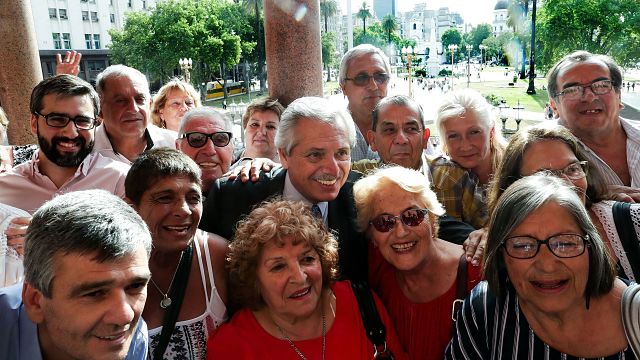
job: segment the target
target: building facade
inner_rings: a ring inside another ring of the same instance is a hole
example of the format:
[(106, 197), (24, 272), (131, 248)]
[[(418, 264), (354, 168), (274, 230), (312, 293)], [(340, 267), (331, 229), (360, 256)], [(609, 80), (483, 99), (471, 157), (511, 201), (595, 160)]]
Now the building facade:
[(494, 16), (492, 24), (493, 28), (493, 33), (494, 37), (499, 35), (504, 32), (509, 30), (507, 25), (508, 13), (508, 1), (504, 0), (501, 0), (496, 3), (493, 13)]
[(124, 26), (126, 14), (132, 11), (148, 11), (156, 6), (156, 0), (31, 0), (33, 18), (43, 74), (45, 78), (55, 74), (55, 54), (64, 54), (68, 50), (76, 50), (82, 53), (80, 77), (93, 83), (97, 74), (109, 65), (107, 46), (112, 42), (108, 32), (112, 28), (120, 29)]

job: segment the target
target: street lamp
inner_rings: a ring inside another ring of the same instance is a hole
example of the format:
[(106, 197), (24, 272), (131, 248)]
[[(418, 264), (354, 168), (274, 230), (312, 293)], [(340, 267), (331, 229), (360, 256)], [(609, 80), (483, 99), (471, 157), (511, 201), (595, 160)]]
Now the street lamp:
[(467, 55), (467, 88), (469, 88), (470, 82), (470, 53), (473, 47), (472, 45), (466, 45)]
[(526, 93), (530, 95), (536, 94), (534, 82), (535, 74), (535, 37), (536, 7), (536, 0), (533, 0), (532, 14), (531, 33), (531, 42), (530, 59), (529, 80), (529, 84)]
[(480, 43), (479, 48), (481, 52), (481, 69), (482, 67), (483, 66), (485, 61), (484, 60), (484, 51), (486, 47)]
[(408, 96), (412, 98), (412, 65), (415, 55), (414, 48), (411, 46), (407, 47), (403, 47), (401, 50), (402, 57), (407, 63), (409, 88), (408, 86)]
[(455, 51), (457, 51), (459, 45), (451, 44), (449, 46), (448, 44), (448, 49), (451, 53), (451, 65), (452, 63), (451, 70), (451, 90), (453, 90), (454, 84), (453, 80), (454, 60)]
[(184, 73), (184, 76), (185, 82), (189, 83), (190, 81), (190, 75), (189, 70), (192, 69), (192, 63), (193, 63), (191, 58), (183, 58), (179, 59), (179, 64)]

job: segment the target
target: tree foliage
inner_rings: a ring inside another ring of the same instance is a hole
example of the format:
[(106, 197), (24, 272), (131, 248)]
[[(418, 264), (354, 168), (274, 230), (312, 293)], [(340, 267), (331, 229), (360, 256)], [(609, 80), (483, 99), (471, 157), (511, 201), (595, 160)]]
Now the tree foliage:
[(398, 21), (396, 17), (392, 14), (386, 14), (382, 21), (382, 27), (387, 34), (387, 42), (391, 44), (391, 34), (395, 32), (398, 28)]
[(368, 4), (366, 2), (363, 2), (361, 7), (358, 12), (356, 16), (363, 21), (363, 31), (366, 35), (366, 21), (367, 19), (372, 17)]
[(325, 33), (328, 32), (328, 18), (335, 15), (337, 13), (338, 9), (338, 5), (335, 0), (321, 0), (320, 5), (320, 13), (324, 21), (324, 27)]
[(470, 35), (466, 38), (466, 42), (474, 47), (473, 54), (479, 54), (479, 45), (486, 39), (492, 36), (492, 25), (484, 23), (486, 24), (480, 24), (472, 29), (468, 34)]
[(544, 66), (548, 68), (563, 56), (575, 50), (586, 50), (594, 53), (607, 54), (613, 57), (616, 62), (623, 66), (629, 66), (640, 61), (640, 7), (637, 0), (546, 0), (540, 10), (537, 25), (537, 47), (542, 50), (539, 58)]
[(321, 34), (322, 62), (327, 71), (327, 81), (331, 81), (331, 74), (330, 67), (334, 64), (335, 60), (335, 56), (336, 48), (335, 44), (336, 42), (336, 35), (332, 32), (326, 32)]
[(112, 40), (110, 57), (114, 63), (123, 63), (136, 68), (150, 75), (152, 79), (165, 80), (173, 75), (178, 68), (178, 60), (185, 57), (192, 58), (194, 62), (193, 68), (194, 80), (198, 82), (213, 78), (221, 67), (233, 66), (238, 63), (242, 52), (250, 53), (255, 47), (255, 42), (242, 41), (241, 37), (251, 33), (251, 27), (238, 4), (215, 0), (169, 0), (157, 4), (157, 8), (150, 13), (136, 12), (129, 12), (123, 30), (111, 29), (110, 33)]

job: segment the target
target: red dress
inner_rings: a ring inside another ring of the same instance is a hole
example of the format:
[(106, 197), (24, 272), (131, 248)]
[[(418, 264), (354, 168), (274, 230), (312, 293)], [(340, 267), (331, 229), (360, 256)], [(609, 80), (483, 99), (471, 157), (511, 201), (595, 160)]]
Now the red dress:
[[(456, 295), (456, 281), (448, 291), (439, 297), (427, 303), (415, 303), (408, 299), (400, 289), (396, 276), (396, 269), (384, 260), (377, 249), (370, 252), (370, 263), (372, 267), (369, 278), (372, 287), (380, 297), (392, 320), (395, 324), (395, 328), (404, 350), (408, 354), (410, 359), (430, 360), (443, 359), (445, 349), (452, 337), (453, 326), (452, 315), (452, 305)], [(467, 263), (467, 287), (469, 292), (480, 280), (480, 267), (473, 266)]]
[[(251, 311), (247, 309), (242, 309), (234, 315), (230, 322), (221, 326), (209, 337), (208, 344), (207, 359), (284, 359), (299, 360), (300, 358), (286, 340), (276, 338), (266, 332), (256, 320)], [(358, 359), (369, 360), (373, 359), (373, 347), (366, 336), (358, 306), (349, 281), (335, 282), (331, 287), (336, 297), (336, 315), (333, 323), (326, 335), (326, 342), (325, 359)], [(389, 345), (396, 359), (408, 359), (402, 351), (389, 317), (377, 296), (376, 303), (382, 320), (387, 329), (387, 337)], [(294, 342), (296, 346), (308, 360), (322, 358), (322, 336), (315, 339)]]

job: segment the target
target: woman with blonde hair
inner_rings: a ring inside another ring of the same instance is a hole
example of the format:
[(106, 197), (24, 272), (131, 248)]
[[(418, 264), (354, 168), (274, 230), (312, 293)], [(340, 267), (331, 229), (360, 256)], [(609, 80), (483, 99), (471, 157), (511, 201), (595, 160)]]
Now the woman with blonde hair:
[(159, 127), (175, 131), (179, 131), (180, 121), (183, 115), (190, 109), (201, 106), (200, 95), (191, 84), (175, 78), (160, 88), (158, 93), (154, 97), (151, 109), (153, 124)]
[(496, 128), (491, 111), (491, 105), (475, 90), (465, 89), (451, 92), (445, 98), (438, 108), (436, 122), (440, 132), (443, 155), (431, 160), (430, 165), (434, 189), (439, 199), (443, 204), (448, 215), (470, 224), (477, 229), (482, 228), (487, 222), (486, 193), (489, 182), (503, 155), (506, 142)]

